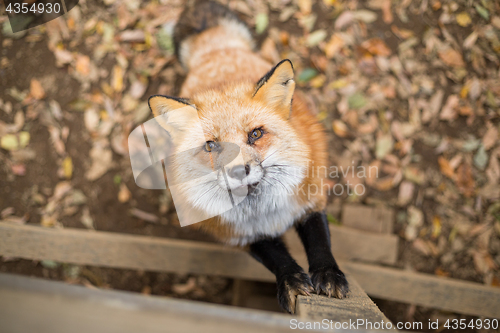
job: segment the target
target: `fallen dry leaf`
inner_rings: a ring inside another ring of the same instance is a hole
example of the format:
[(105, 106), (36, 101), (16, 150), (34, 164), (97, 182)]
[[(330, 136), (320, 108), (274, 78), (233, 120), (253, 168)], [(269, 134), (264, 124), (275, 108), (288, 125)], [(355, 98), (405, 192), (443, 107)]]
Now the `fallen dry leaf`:
[(76, 61), (75, 68), (77, 72), (83, 76), (88, 76), (90, 72), (90, 59), (87, 55), (78, 54), (76, 57)]
[(413, 183), (408, 181), (404, 181), (400, 183), (398, 198), (398, 203), (400, 206), (404, 206), (410, 203), (413, 198), (414, 191), (415, 187)]
[(456, 95), (450, 95), (447, 100), (441, 111), (440, 115), (440, 119), (445, 120), (451, 121), (456, 119), (458, 116), (459, 97)]
[(454, 170), (451, 166), (448, 160), (447, 160), (442, 156), (441, 155), (438, 159), (438, 161), (440, 168), (442, 174), (453, 180), (457, 179), (456, 178), (456, 175)]
[(159, 220), (159, 219), (156, 215), (149, 213), (143, 211), (136, 208), (134, 208), (130, 210), (130, 213), (134, 216), (142, 220), (153, 223), (157, 223)]
[(90, 181), (94, 181), (104, 175), (107, 171), (111, 169), (113, 165), (112, 160), (112, 152), (109, 148), (105, 148), (98, 144), (90, 149), (90, 156), (92, 163), (89, 169), (85, 174), (85, 178)]
[(80, 221), (87, 229), (91, 229), (93, 230), (95, 229), (94, 225), (94, 221), (90, 215), (90, 212), (88, 207), (84, 207)]
[(447, 48), (443, 50), (438, 52), (439, 57), (441, 58), (446, 65), (453, 67), (464, 67), (465, 65), (461, 54), (457, 51), (451, 48)]
[(172, 285), (172, 291), (180, 295), (184, 295), (196, 289), (196, 278), (194, 277), (190, 277), (185, 284), (176, 284)]
[(488, 150), (495, 146), (498, 141), (498, 128), (490, 123), (487, 125), (488, 129), (482, 140), (485, 150)]
[(33, 78), (30, 83), (30, 96), (36, 99), (43, 99), (45, 96), (45, 91), (39, 81)]
[(472, 169), (468, 163), (462, 163), (458, 168), (456, 174), (456, 178), (455, 180), (459, 191), (465, 195), (465, 197), (470, 197), (474, 195), (475, 191), (475, 182), (472, 173)]
[(0, 140), (0, 147), (6, 150), (11, 151), (15, 151), (21, 149), (25, 147), (29, 144), (30, 139), (30, 135), (29, 132), (21, 132), (18, 134), (7, 134), (1, 137)]
[(344, 41), (341, 36), (341, 35), (337, 34), (333, 34), (329, 41), (328, 42), (325, 46), (324, 50), (326, 55), (329, 59), (333, 58), (342, 48), (344, 45)]
[(123, 90), (124, 86), (124, 81), (123, 83), (124, 75), (124, 71), (122, 67), (116, 64), (113, 68), (112, 82), (111, 85), (115, 92), (120, 92)]
[(456, 20), (459, 25), (463, 27), (466, 27), (471, 24), (472, 21), (470, 17), (467, 12), (462, 12), (456, 15)]
[(334, 120), (332, 125), (334, 133), (340, 137), (347, 137), (349, 134), (349, 130), (346, 124), (340, 120)]
[(391, 51), (387, 46), (384, 41), (378, 38), (372, 38), (372, 39), (365, 41), (360, 45), (364, 48), (369, 52), (374, 55), (386, 56), (390, 56), (391, 55)]
[(63, 160), (62, 165), (64, 176), (66, 179), (70, 179), (72, 178), (73, 170), (73, 165), (72, 160), (70, 156), (68, 156)]
[(124, 183), (121, 183), (118, 195), (118, 198), (119, 202), (124, 203), (130, 200), (131, 194), (131, 193), (127, 187)]

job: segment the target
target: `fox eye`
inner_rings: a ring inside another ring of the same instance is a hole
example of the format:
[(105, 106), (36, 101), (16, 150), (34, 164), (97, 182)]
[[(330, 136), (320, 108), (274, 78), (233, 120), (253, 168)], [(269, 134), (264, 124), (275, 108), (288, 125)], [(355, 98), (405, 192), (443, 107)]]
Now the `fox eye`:
[(216, 143), (213, 141), (207, 141), (204, 147), (202, 148), (207, 152), (211, 152), (212, 150), (216, 148)]
[(249, 140), (252, 144), (254, 142), (263, 136), (264, 132), (262, 129), (258, 128), (256, 129), (255, 129), (249, 133)]

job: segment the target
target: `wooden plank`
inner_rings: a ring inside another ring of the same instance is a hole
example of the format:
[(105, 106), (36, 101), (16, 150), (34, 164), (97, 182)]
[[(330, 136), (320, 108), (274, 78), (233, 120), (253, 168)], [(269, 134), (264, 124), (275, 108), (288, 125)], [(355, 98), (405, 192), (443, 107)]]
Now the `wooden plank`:
[(29, 258), (35, 260), (51, 260), (75, 264), (170, 272), (219, 275), (228, 277), (252, 280), (274, 281), (275, 277), (263, 265), (259, 264), (245, 252), (216, 244), (152, 237), (72, 229), (55, 229), (24, 225), (15, 225), (0, 222), (0, 255), (11, 257)]
[(351, 263), (343, 263), (342, 268), (352, 274), (365, 291), (373, 297), (402, 302), (459, 313), (500, 319), (500, 288), (489, 287), (481, 284), (441, 277), (389, 268)]
[[(214, 244), (139, 236), (87, 231), (88, 230), (51, 229), (33, 226), (14, 225), (0, 222), (0, 255), (35, 260), (52, 260), (68, 263), (156, 271), (216, 275), (242, 279), (275, 282), (275, 277), (260, 264), (244, 252)], [(479, 284), (418, 273), (406, 272), (401, 270), (358, 263), (339, 262), (343, 270), (350, 272), (364, 290), (371, 296), (460, 313), (474, 315), (500, 318), (500, 288), (489, 287)], [(304, 253), (296, 253), (296, 259), (306, 270), (307, 264)]]
[[(335, 257), (340, 260), (356, 260), (373, 263), (380, 263), (390, 265), (394, 265), (397, 260), (398, 246), (399, 238), (395, 235), (378, 234), (354, 229), (341, 226), (330, 225), (331, 241), (332, 251)], [(285, 241), (289, 247), (290, 251), (293, 255), (304, 252), (302, 244), (295, 230), (290, 230), (285, 233)]]
[[(355, 329), (389, 329), (393, 328), (392, 324), (360, 287), (350, 274), (346, 275), (350, 285), (350, 292), (347, 298), (341, 299), (329, 298), (325, 296), (313, 295), (310, 297), (298, 296), (296, 307), (296, 312), (299, 318), (316, 321), (331, 320), (332, 322), (341, 324), (338, 328), (350, 329), (354, 327), (350, 325), (356, 324)], [(366, 327), (362, 325), (375, 325), (379, 325), (376, 327), (370, 326)]]
[(180, 332), (234, 333), (242, 331), (249, 332), (290, 332), (290, 315), (254, 310), (240, 309), (235, 307), (144, 295), (118, 291), (98, 290), (56, 282), (7, 274), (0, 274), (0, 320), (2, 332), (17, 333), (33, 332), (44, 333), (89, 332), (116, 332), (125, 333), (148, 332)]
[(373, 232), (387, 234), (392, 234), (393, 230), (394, 214), (394, 210), (386, 207), (373, 207), (357, 204), (344, 204), (342, 212), (342, 225), (348, 227)]

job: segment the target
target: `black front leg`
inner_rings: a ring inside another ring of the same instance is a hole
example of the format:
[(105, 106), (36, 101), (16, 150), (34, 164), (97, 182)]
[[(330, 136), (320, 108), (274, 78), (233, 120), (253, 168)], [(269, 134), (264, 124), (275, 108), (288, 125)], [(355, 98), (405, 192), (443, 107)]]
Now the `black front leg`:
[(315, 212), (306, 217), (304, 221), (296, 225), (296, 229), (303, 243), (307, 256), (309, 264), (309, 271), (313, 285), (317, 293), (321, 293), (339, 298), (344, 298), (349, 290), (348, 283), (343, 272), (339, 268), (331, 252), (330, 233), (325, 213)]
[(278, 300), (282, 309), (293, 314), (295, 310), (296, 295), (310, 295), (313, 289), (310, 278), (291, 256), (281, 238), (272, 238), (258, 241), (250, 245), (250, 252), (252, 256), (262, 263), (272, 272), (276, 275), (278, 295)]

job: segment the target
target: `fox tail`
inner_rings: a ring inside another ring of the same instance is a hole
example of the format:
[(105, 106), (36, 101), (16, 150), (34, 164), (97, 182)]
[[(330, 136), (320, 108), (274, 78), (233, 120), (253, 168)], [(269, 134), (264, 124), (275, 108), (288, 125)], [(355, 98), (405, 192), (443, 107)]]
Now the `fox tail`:
[(175, 27), (173, 37), (176, 55), (185, 68), (191, 68), (190, 64), (198, 57), (209, 52), (226, 48), (247, 48), (253, 50), (254, 46), (254, 41), (250, 30), (246, 24), (237, 17), (235, 13), (228, 8), (214, 1), (195, 0), (191, 5), (188, 5), (181, 15)]

